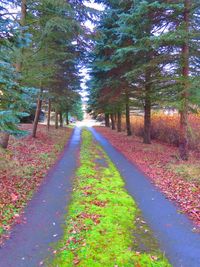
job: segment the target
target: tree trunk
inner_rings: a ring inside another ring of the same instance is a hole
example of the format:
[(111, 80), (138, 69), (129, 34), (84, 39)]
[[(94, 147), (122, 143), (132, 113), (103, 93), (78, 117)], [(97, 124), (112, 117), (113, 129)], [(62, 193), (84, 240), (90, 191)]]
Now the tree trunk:
[(27, 0), (22, 0), (21, 3), (21, 16), (20, 23), (23, 27), (25, 24), (26, 17), (27, 11)]
[(117, 115), (117, 131), (120, 132), (122, 131), (121, 118), (121, 112), (118, 112)]
[[(181, 97), (182, 104), (180, 112), (180, 127), (179, 146), (179, 150), (180, 156), (182, 160), (188, 160), (189, 155), (188, 142), (188, 112), (189, 84), (189, 36), (187, 36), (184, 41), (184, 43), (182, 49), (182, 65), (183, 63), (182, 75), (184, 80), (183, 83), (183, 89)], [(189, 34), (189, 21), (191, 2), (190, 0), (185, 0), (184, 3), (184, 12), (185, 32)]]
[(144, 133), (143, 142), (146, 144), (151, 144), (151, 102), (149, 97), (147, 96), (145, 100), (144, 115)]
[[(21, 13), (20, 24), (22, 27), (25, 26), (26, 22), (27, 8), (27, 0), (22, 0), (21, 3)], [(22, 69), (22, 63), (23, 47), (20, 51), (20, 54), (18, 59), (16, 63), (16, 71), (20, 73)], [(23, 36), (23, 31), (22, 29), (21, 35)]]
[(126, 93), (126, 125), (127, 135), (130, 136), (132, 135), (131, 125), (130, 118), (130, 110), (129, 95), (127, 91)]
[(151, 89), (150, 78), (151, 80), (150, 70), (146, 70), (145, 79), (145, 97), (144, 114), (144, 131), (143, 142), (146, 144), (151, 144)]
[(8, 133), (3, 132), (2, 134), (1, 132), (0, 146), (5, 149), (9, 146), (8, 145), (10, 134)]
[(105, 125), (106, 127), (110, 127), (110, 125), (109, 114), (107, 113), (105, 113)]
[(56, 110), (55, 115), (55, 128), (58, 129), (58, 112)]
[(115, 130), (116, 129), (115, 124), (114, 114), (112, 112), (111, 116), (111, 120), (112, 130)]
[[(27, 5), (27, 0), (22, 0), (21, 5), (21, 15), (20, 22), (21, 26), (25, 26), (26, 21), (24, 20), (26, 20), (27, 8), (26, 3)], [(16, 72), (20, 73), (22, 70), (22, 62), (23, 48), (21, 48), (20, 51), (20, 55), (16, 62)], [(5, 143), (7, 149), (9, 139), (9, 135), (7, 133), (5, 139)], [(22, 36), (20, 37), (23, 37), (23, 30), (21, 33)], [(6, 143), (7, 141), (7, 145)]]
[(63, 127), (63, 118), (62, 113), (61, 111), (59, 115), (61, 116), (59, 116), (60, 120), (60, 127)]
[(42, 100), (40, 99), (40, 95), (37, 102), (37, 107), (34, 120), (33, 125), (32, 137), (36, 138), (34, 137), (36, 137), (37, 128), (39, 120), (40, 112), (41, 112)]
[(66, 111), (66, 124), (69, 125), (69, 113), (70, 112)]
[(49, 131), (50, 128), (50, 123), (51, 109), (51, 101), (49, 98), (48, 105), (48, 112), (47, 123), (47, 127)]
[(114, 116), (115, 124), (117, 121), (117, 113), (115, 113)]

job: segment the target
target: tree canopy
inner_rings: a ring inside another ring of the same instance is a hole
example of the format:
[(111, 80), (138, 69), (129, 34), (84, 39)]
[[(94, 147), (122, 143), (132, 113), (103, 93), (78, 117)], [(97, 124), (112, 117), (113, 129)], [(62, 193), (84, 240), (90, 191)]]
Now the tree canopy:
[[(86, 46), (84, 42), (87, 35), (84, 25), (84, 21), (92, 16), (91, 11), (86, 8), (81, 1), (77, 1), (75, 6), (73, 2), (48, 0), (36, 1), (31, 0), (15, 1), (9, 1), (5, 0), (0, 10), (1, 14), (0, 21), (0, 33), (1, 37), (0, 42), (1, 47), (0, 54), (0, 86), (1, 90), (0, 115), (1, 119), (0, 128), (1, 132), (9, 134), (15, 134), (24, 133), (17, 126), (23, 116), (27, 116), (27, 113), (38, 98), (38, 115), (41, 109), (42, 101), (45, 102), (50, 99), (52, 103), (51, 107), (57, 112), (65, 112), (73, 111), (77, 105), (76, 101), (80, 102), (80, 88), (81, 78), (79, 72), (79, 65), (83, 63)], [(38, 117), (37, 114), (35, 117), (33, 137), (36, 135)]]
[[(128, 0), (124, 1), (102, 0), (95, 0), (94, 3), (104, 5), (105, 9), (101, 12), (95, 10), (86, 4), (92, 1), (36, 0), (16, 0), (10, 1), (4, 0), (1, 7), (0, 28), (1, 39), (0, 64), (1, 101), (0, 105), (1, 131), (10, 134), (20, 133), (17, 127), (20, 118), (26, 115), (32, 104), (37, 102), (37, 110), (34, 121), (33, 136), (36, 136), (37, 125), (42, 103), (49, 105), (49, 109), (55, 112), (56, 119), (59, 114), (62, 122), (62, 115), (72, 113), (78, 108), (80, 110), (80, 97), (81, 80), (80, 69), (87, 66), (91, 77), (88, 82), (89, 100), (89, 111), (96, 115), (104, 113), (108, 124), (110, 115), (113, 130), (118, 117), (117, 127), (120, 132), (121, 117), (124, 113), (126, 117), (127, 134), (131, 135), (134, 131), (130, 124), (130, 113), (134, 111), (144, 111), (144, 123), (143, 138), (145, 143), (151, 144), (151, 116), (152, 110), (174, 107), (180, 114), (180, 140), (179, 144), (180, 154), (183, 159), (188, 159), (188, 144), (187, 140), (188, 122), (188, 114), (198, 108), (200, 101), (200, 95), (198, 90), (200, 65), (199, 53), (200, 49), (200, 26), (200, 8), (198, 2), (191, 0), (163, 1), (146, 0), (142, 1)], [(90, 21), (96, 25), (94, 32), (85, 26), (86, 21)], [(18, 14), (13, 10), (19, 10)]]
[[(133, 109), (144, 110), (144, 143), (151, 143), (151, 110), (167, 107), (173, 107), (180, 111), (180, 154), (183, 159), (188, 159), (187, 135), (188, 127), (187, 117), (190, 111), (195, 109), (195, 105), (199, 105), (199, 92), (197, 84), (199, 83), (199, 54), (200, 46), (199, 39), (200, 35), (199, 26), (199, 12), (200, 8), (196, 1), (185, 0), (179, 1), (136, 1), (128, 0), (126, 1), (96, 1), (96, 2), (105, 4), (106, 8), (97, 27), (94, 49), (91, 55), (91, 62), (90, 67), (91, 71), (90, 94), (89, 104), (94, 113), (110, 113), (112, 121), (112, 114), (119, 112), (119, 108), (126, 113), (127, 121), (128, 126), (130, 113), (129, 106)], [(129, 125), (126, 132), (130, 135)]]

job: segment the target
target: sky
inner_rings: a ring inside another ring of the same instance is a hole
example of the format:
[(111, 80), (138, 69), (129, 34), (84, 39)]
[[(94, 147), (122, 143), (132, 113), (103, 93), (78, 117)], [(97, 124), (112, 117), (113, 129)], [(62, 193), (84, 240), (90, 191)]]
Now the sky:
[[(80, 72), (84, 77), (82, 80), (81, 86), (82, 90), (81, 94), (84, 102), (85, 101), (87, 100), (87, 88), (86, 83), (89, 79), (89, 76), (87, 72), (87, 68), (83, 68)], [(90, 1), (90, 3), (87, 1), (85, 1), (85, 5), (91, 8), (93, 8), (97, 10), (103, 11), (104, 10), (104, 6), (103, 5), (94, 3), (94, 1)], [(85, 26), (87, 27), (91, 30), (95, 29), (94, 28), (94, 24), (93, 24), (88, 20), (87, 22), (86, 20)]]

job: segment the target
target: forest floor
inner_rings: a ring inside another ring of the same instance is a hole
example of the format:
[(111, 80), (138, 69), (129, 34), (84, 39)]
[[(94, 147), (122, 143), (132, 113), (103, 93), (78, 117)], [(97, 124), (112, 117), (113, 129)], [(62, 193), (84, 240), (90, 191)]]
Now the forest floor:
[(177, 147), (167, 144), (155, 141), (152, 141), (151, 145), (144, 144), (141, 138), (134, 136), (127, 137), (125, 132), (119, 133), (108, 128), (102, 127), (95, 127), (97, 131), (109, 140), (109, 142), (129, 160), (134, 164), (145, 174), (149, 177), (152, 183), (162, 191), (166, 196), (169, 199), (176, 202), (179, 208), (179, 212), (187, 214), (193, 221), (196, 225), (193, 231), (200, 231), (200, 153), (193, 151), (190, 152), (190, 157), (187, 162), (180, 160)]
[[(21, 220), (20, 213), (34, 193), (41, 184), (48, 170), (55, 162), (59, 154), (63, 149), (72, 132), (72, 129), (66, 128), (60, 128), (57, 130), (52, 126), (48, 132), (45, 125), (39, 125), (38, 127), (37, 138), (32, 138), (28, 133), (26, 137), (16, 139), (18, 138), (11, 137), (9, 143), (8, 149), (4, 150), (0, 148), (0, 226), (0, 244), (7, 235), (10, 228), (13, 223), (20, 223)], [(20, 127), (29, 133), (32, 129), (32, 124), (24, 124)]]

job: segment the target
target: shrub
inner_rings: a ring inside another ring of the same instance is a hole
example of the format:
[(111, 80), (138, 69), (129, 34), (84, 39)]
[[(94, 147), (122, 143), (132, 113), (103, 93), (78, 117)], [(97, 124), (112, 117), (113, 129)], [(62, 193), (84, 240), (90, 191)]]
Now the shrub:
[[(167, 115), (163, 113), (159, 113), (157, 112), (152, 114), (152, 120), (151, 135), (152, 139), (159, 140), (159, 141), (178, 146), (179, 142), (179, 120), (180, 118), (178, 114), (171, 115)], [(188, 133), (189, 141), (189, 148), (191, 149), (200, 150), (200, 142), (199, 144), (200, 136), (200, 114), (190, 114), (189, 117)], [(131, 124), (135, 135), (140, 136), (142, 137), (144, 132), (143, 127), (144, 120), (142, 116), (131, 115)], [(124, 131), (125, 129), (125, 121), (124, 117), (122, 122), (123, 126)]]

